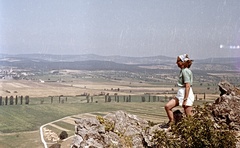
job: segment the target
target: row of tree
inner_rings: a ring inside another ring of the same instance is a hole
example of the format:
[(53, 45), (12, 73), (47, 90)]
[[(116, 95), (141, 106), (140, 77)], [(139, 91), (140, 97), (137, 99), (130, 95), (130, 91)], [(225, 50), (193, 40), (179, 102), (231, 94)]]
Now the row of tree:
[(21, 104), (19, 105), (25, 104), (29, 104), (30, 98), (29, 100), (29, 96), (24, 96), (26, 97), (20, 96), (16, 96), (15, 98), (12, 96), (8, 97), (7, 95), (4, 99), (1, 95), (0, 97), (0, 105), (14, 105), (14, 104), (16, 105)]
[[(1, 95), (0, 97), (0, 106), (3, 105), (16, 105), (21, 104), (19, 105), (25, 104), (29, 105), (30, 100), (29, 96), (24, 96), (26, 97), (20, 96), (15, 96), (17, 97), (9, 96), (11, 97), (6, 96), (4, 99)], [(120, 96), (116, 94), (112, 95), (106, 94), (105, 97), (105, 102), (132, 102), (132, 95), (122, 96)], [(157, 96), (152, 96), (149, 94), (141, 96), (139, 96), (142, 102), (166, 102), (173, 98), (174, 97), (163, 96), (165, 97)], [(58, 103), (64, 103), (68, 101), (68, 99), (66, 96), (60, 95), (62, 96), (58, 96)], [(86, 97), (86, 102), (89, 103), (93, 103), (94, 99), (94, 96), (90, 96), (90, 94), (87, 94)], [(50, 100), (51, 104), (53, 104), (54, 98), (53, 96), (50, 96)], [(203, 98), (198, 98), (197, 93), (195, 96), (196, 101), (197, 100), (201, 100)], [(42, 104), (44, 103), (44, 99), (43, 97), (40, 101), (41, 105)], [(206, 95), (204, 92), (203, 97), (204, 101), (206, 99)], [(99, 100), (95, 100), (96, 104), (98, 101)], [(83, 100), (85, 100), (84, 98)]]

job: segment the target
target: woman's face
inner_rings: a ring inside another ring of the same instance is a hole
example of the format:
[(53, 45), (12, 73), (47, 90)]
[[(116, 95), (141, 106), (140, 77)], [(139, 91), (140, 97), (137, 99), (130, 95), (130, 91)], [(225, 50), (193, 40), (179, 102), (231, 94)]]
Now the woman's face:
[(179, 68), (183, 68), (184, 67), (183, 63), (179, 57), (178, 56), (176, 63), (177, 64)]

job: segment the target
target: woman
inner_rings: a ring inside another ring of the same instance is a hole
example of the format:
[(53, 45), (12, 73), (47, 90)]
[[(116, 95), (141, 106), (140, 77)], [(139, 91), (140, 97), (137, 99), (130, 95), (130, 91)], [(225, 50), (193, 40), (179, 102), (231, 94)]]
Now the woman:
[(190, 60), (187, 54), (182, 54), (184, 55), (180, 55), (177, 57), (177, 61), (176, 63), (181, 70), (177, 84), (180, 87), (175, 98), (171, 100), (165, 105), (165, 109), (169, 119), (169, 121), (167, 125), (169, 128), (170, 124), (173, 124), (174, 122), (174, 118), (173, 114), (172, 109), (173, 108), (179, 105), (183, 107), (185, 112), (186, 116), (191, 116), (192, 114), (192, 107), (194, 100), (194, 96), (192, 88), (193, 79), (193, 75), (191, 70), (189, 68), (191, 67), (192, 63), (193, 60)]

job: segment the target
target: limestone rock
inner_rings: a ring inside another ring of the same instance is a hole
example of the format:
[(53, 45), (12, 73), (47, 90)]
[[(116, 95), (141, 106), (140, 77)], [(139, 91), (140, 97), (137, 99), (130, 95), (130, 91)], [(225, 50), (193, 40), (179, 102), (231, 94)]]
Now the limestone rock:
[(220, 97), (215, 100), (211, 107), (214, 120), (218, 123), (226, 123), (229, 127), (230, 129), (239, 130), (240, 130), (240, 89), (236, 87), (235, 87), (226, 81), (219, 83), (219, 88), (221, 92)]
[(240, 89), (236, 87), (235, 87), (228, 82), (227, 81), (223, 81), (218, 84), (220, 92), (221, 92), (220, 96), (224, 95), (223, 94), (236, 96), (240, 95)]
[[(100, 123), (98, 119), (94, 118), (95, 117), (80, 119), (75, 121), (76, 125), (75, 129), (76, 135), (74, 139), (71, 148), (90, 147), (95, 147), (99, 148), (104, 147), (134, 147), (143, 148), (147, 146), (152, 146), (152, 142), (151, 140), (153, 136), (155, 130), (162, 130), (158, 124), (152, 127), (149, 126), (147, 121), (143, 119), (139, 118), (135, 115), (128, 114), (123, 111), (116, 111), (118, 112), (108, 114), (102, 118), (105, 120)], [(114, 125), (113, 128), (106, 128), (110, 125)]]

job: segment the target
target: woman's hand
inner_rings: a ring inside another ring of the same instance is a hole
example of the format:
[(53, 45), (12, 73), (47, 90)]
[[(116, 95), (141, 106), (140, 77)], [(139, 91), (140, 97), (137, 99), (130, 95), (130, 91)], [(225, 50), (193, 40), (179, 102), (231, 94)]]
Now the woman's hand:
[(188, 101), (184, 99), (182, 106), (185, 107), (187, 102)]

